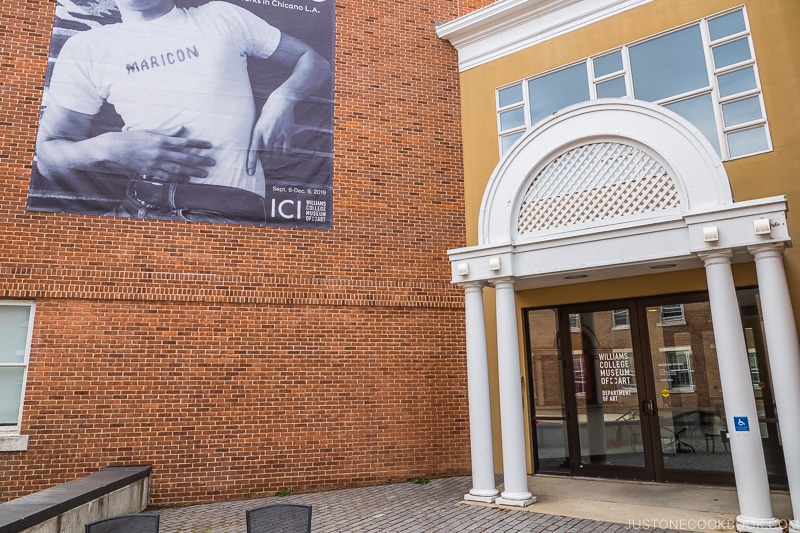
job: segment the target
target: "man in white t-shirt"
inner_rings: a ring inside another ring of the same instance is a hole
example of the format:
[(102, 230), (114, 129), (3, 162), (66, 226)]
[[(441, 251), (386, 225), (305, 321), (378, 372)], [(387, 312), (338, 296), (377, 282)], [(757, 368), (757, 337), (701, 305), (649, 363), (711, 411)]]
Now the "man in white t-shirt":
[[(75, 185), (83, 172), (121, 174), (155, 184), (196, 184), (216, 186), (200, 190), (171, 186), (155, 192), (147, 183), (139, 183), (133, 194), (151, 198), (142, 204), (181, 210), (181, 198), (199, 198), (210, 190), (213, 197), (232, 189), (265, 197), (265, 181), (258, 155), (260, 151), (287, 148), (295, 128), (293, 113), (296, 103), (315, 91), (330, 75), (330, 64), (308, 45), (283, 33), (260, 18), (233, 4), (217, 1), (189, 9), (175, 7), (174, 0), (116, 0), (123, 22), (76, 34), (66, 42), (59, 55), (51, 77), (47, 104), (41, 120), (37, 145), (38, 169), (43, 176)], [(270, 94), (260, 112), (256, 110), (247, 68), (247, 57), (269, 58), (292, 73)], [(92, 136), (93, 120), (104, 104), (112, 104), (124, 123), (123, 129)], [(252, 202), (252, 197), (232, 196), (226, 203)], [(204, 198), (196, 209), (213, 208), (213, 198)]]

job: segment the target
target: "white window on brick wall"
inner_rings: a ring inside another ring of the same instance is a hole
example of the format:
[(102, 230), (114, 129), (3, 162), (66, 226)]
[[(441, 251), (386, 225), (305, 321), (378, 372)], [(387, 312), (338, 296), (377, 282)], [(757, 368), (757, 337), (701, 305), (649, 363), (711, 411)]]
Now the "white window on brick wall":
[(682, 304), (671, 304), (667, 305), (663, 305), (659, 307), (659, 319), (661, 325), (683, 325), (686, 323), (685, 318), (684, 308)]
[(626, 309), (619, 310), (612, 310), (612, 329), (630, 329), (630, 320), (629, 311)]
[(587, 385), (586, 356), (581, 352), (573, 354), (573, 361), (574, 381), (575, 393), (577, 397), (585, 397), (587, 392)]
[(671, 392), (694, 392), (693, 374), (691, 362), (691, 350), (678, 348), (676, 349), (666, 349), (664, 353), (667, 370), (667, 377), (669, 384), (669, 388)]
[(19, 434), (30, 349), (34, 310), (33, 302), (0, 301), (0, 437), (4, 434)]
[(569, 314), (569, 321), (570, 331), (575, 332), (581, 332), (581, 323), (579, 314)]
[(691, 121), (708, 140), (723, 160), (727, 160), (771, 151), (771, 144), (753, 46), (745, 8), (737, 8), (669, 31), (497, 89), (499, 145), (501, 156), (531, 127), (544, 118), (570, 105), (600, 98), (635, 98), (664, 106)]

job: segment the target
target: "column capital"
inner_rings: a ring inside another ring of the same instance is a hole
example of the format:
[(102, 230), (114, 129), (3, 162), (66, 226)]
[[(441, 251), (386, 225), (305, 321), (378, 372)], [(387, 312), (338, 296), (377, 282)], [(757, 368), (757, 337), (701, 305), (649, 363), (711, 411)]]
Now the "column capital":
[(697, 256), (704, 262), (705, 266), (721, 264), (730, 264), (733, 254), (731, 250), (727, 249), (723, 249), (706, 252), (698, 252)]
[(785, 247), (784, 243), (766, 243), (764, 244), (755, 245), (747, 247), (748, 250), (755, 259), (774, 257), (782, 258)]
[(496, 288), (500, 285), (509, 285), (514, 286), (515, 282), (516, 282), (516, 278), (512, 277), (501, 277), (503, 278), (498, 278), (490, 280), (489, 282), (492, 286)]
[(482, 291), (483, 288), (487, 286), (487, 281), (474, 281), (460, 282), (455, 284), (462, 288), (466, 291), (469, 292), (477, 290)]

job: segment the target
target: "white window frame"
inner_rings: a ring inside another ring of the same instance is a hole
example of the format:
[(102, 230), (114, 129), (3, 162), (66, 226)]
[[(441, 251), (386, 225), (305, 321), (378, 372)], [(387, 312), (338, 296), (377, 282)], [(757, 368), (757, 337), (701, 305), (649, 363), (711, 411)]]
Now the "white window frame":
[(587, 367), (588, 363), (586, 356), (582, 351), (575, 351), (573, 354), (573, 372), (575, 396), (581, 398), (586, 397), (588, 386), (588, 371)]
[(620, 309), (616, 310), (612, 310), (611, 314), (612, 324), (612, 329), (616, 330), (623, 329), (630, 329), (630, 315), (628, 309)]
[[(658, 325), (662, 326), (681, 325), (686, 325), (685, 314), (685, 309), (683, 304), (668, 304), (659, 306), (659, 321)], [(665, 316), (664, 308), (679, 308), (680, 313), (673, 316)]]
[[(703, 44), (709, 85), (684, 93), (672, 96), (652, 103), (664, 106), (694, 97), (709, 94), (711, 97), (716, 126), (720, 160), (727, 161), (769, 152), (773, 150), (770, 132), (746, 6), (738, 6), (622, 46), (606, 50), (577, 62), (568, 64), (498, 87), (496, 91), (498, 146), (500, 157), (506, 152), (503, 148), (503, 139), (513, 135), (519, 135), (533, 126), (530, 119), (530, 96), (528, 92), (528, 81), (582, 63), (586, 64), (590, 100), (597, 99), (596, 84), (623, 75), (628, 99), (634, 97), (630, 60), (628, 51), (630, 47), (676, 32), (695, 25), (699, 25)], [(745, 123), (725, 127), (722, 112), (722, 105), (754, 96), (758, 97), (761, 110), (761, 118)], [(749, 45), (751, 59), (717, 69), (714, 64), (712, 51), (714, 47), (746, 37)], [(720, 98), (718, 76), (751, 66), (753, 68), (756, 85), (754, 89)], [(767, 145), (765, 149), (732, 156), (728, 143), (728, 135), (760, 127), (764, 127)], [(742, 11), (745, 27), (744, 31), (711, 41), (708, 26), (708, 21), (737, 11)], [(594, 77), (593, 59), (604, 56), (618, 51), (622, 52), (622, 70), (598, 78)], [(500, 113), (524, 105), (524, 126), (520, 126), (503, 131), (500, 125)], [(499, 91), (519, 84), (522, 86), (522, 100), (500, 108), (499, 103)]]
[[(505, 152), (503, 145), (503, 139), (515, 135), (524, 133), (530, 126), (530, 107), (527, 88), (523, 80), (502, 87), (498, 87), (496, 91), (497, 126), (497, 131), (502, 133), (498, 137), (498, 149), (501, 155)], [(523, 107), (524, 124), (503, 131), (501, 124), (501, 113), (519, 108)], [(516, 85), (521, 85), (522, 96), (522, 100), (501, 107), (500, 102), (500, 92), (504, 89), (510, 88)]]
[[(695, 391), (695, 387), (693, 375), (692, 360), (692, 352), (690, 346), (674, 346), (676, 347), (660, 348), (664, 356), (666, 375), (669, 381), (669, 391), (675, 393), (681, 393), (686, 392), (691, 393)], [(671, 363), (668, 359), (668, 354), (681, 354), (685, 361), (685, 367), (679, 370), (673, 370), (669, 365), (679, 363)], [(679, 372), (688, 375), (690, 385), (674, 385), (671, 377)]]
[(761, 390), (761, 380), (760, 371), (758, 365), (757, 357), (757, 353), (755, 348), (748, 348), (748, 362), (749, 366), (754, 390)]
[(0, 362), (0, 367), (23, 367), (22, 387), (20, 393), (20, 405), (16, 425), (0, 426), (0, 452), (7, 451), (22, 451), (27, 449), (28, 441), (28, 436), (20, 435), (22, 418), (24, 407), (25, 395), (29, 365), (35, 313), (35, 302), (31, 301), (13, 300), (0, 300), (0, 306), (10, 306), (25, 307), (29, 308), (29, 313), (28, 328), (25, 346), (25, 352), (22, 363), (4, 363)]

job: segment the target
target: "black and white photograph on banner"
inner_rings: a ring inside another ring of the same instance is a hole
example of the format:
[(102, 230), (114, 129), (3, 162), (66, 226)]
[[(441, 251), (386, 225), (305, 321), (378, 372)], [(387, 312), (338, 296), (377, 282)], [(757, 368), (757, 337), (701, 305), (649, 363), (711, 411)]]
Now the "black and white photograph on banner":
[(160, 219), (328, 229), (332, 226), (334, 0), (58, 0), (28, 201), (29, 210)]

